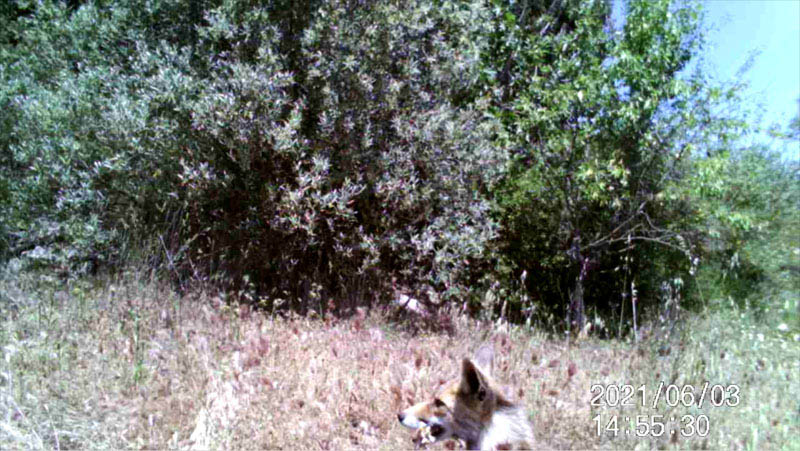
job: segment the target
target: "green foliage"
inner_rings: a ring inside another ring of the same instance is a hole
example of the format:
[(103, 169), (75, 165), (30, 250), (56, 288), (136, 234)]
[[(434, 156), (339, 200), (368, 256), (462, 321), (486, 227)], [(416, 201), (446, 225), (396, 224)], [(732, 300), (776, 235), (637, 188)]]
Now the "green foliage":
[(467, 44), (482, 22), (480, 5), (442, 3), (437, 9), (427, 2), (407, 3), (401, 8), (389, 3), (378, 2), (352, 10), (336, 3), (321, 5), (307, 21), (301, 40), (280, 30), (296, 29), (295, 17), (274, 16), (269, 8), (251, 10), (241, 19), (234, 2), (208, 14), (208, 26), (200, 29), (199, 47), (219, 52), (186, 115), (191, 115), (192, 152), (183, 156), (182, 180), (189, 233), (199, 238), (192, 258), (207, 257), (213, 265), (267, 289), (272, 296), (309, 300), (312, 280), (322, 285), (323, 292), (315, 295), (325, 310), (329, 298), (352, 302), (367, 296), (364, 286), (383, 287), (394, 277), (411, 288), (430, 286), (449, 297), (468, 292), (469, 258), (480, 258), (493, 232), (486, 202), (474, 191), (489, 181), (494, 172), (481, 170), (492, 164), (502, 170), (502, 153), (490, 146), (495, 127), (474, 107), (458, 107), (452, 102), (477, 79), (478, 48)]
[(500, 244), (510, 274), (529, 273), (525, 287), (549, 309), (564, 313), (572, 295), (587, 286), (588, 296), (602, 312), (618, 311), (621, 294), (630, 293), (634, 277), (645, 288), (643, 301), (656, 301), (660, 279), (645, 268), (654, 258), (691, 260), (683, 257), (691, 251), (686, 230), (670, 227), (680, 205), (666, 206), (656, 200), (667, 181), (680, 176), (674, 168), (685, 152), (685, 144), (669, 134), (676, 128), (684, 132), (699, 118), (683, 109), (705, 86), (679, 75), (703, 41), (697, 40), (698, 12), (692, 5), (673, 6), (665, 2), (630, 2), (622, 30), (609, 33), (610, 4), (602, 2), (582, 2), (569, 9), (564, 27), (572, 32), (548, 33), (554, 20), (550, 15), (510, 23), (505, 19), (499, 27), (514, 27), (514, 41), (507, 44), (520, 57), (518, 62), (499, 67), (502, 61), (489, 60), (496, 72), (507, 71), (491, 83), (508, 93), (509, 103), (497, 105), (496, 110), (509, 132), (504, 136), (515, 155), (512, 171), (496, 192), (503, 229)]
[(113, 231), (101, 227), (102, 213), (107, 203), (98, 192), (91, 189), (92, 163), (107, 153), (108, 149), (97, 143), (95, 125), (103, 121), (102, 114), (109, 100), (104, 91), (113, 76), (104, 60), (112, 55), (99, 50), (114, 41), (116, 33), (111, 23), (104, 20), (107, 12), (83, 9), (73, 14), (61, 2), (41, 2), (32, 12), (9, 23), (16, 44), (4, 46), (0, 54), (1, 77), (0, 100), (4, 113), (2, 141), (4, 160), (2, 177), (7, 190), (13, 193), (8, 202), (3, 204), (7, 248), (13, 255), (25, 250), (32, 259), (63, 265), (76, 260), (83, 260), (108, 246), (114, 235)]
[(495, 230), (480, 192), (503, 167), (503, 151), (491, 145), (495, 122), (481, 114), (480, 105), (458, 103), (477, 81), (484, 8), (480, 4), (415, 2), (401, 8), (386, 2), (353, 9), (349, 4), (228, 1), (213, 4), (164, 0), (156, 2), (118, 2), (112, 8), (91, 1), (74, 10), (56, 1), (40, 3), (25, 17), (9, 21), (18, 40), (3, 47), (3, 147), (8, 150), (0, 193), (10, 201), (4, 204), (3, 241), (8, 256), (25, 256), (28, 261), (88, 270), (101, 263), (119, 263), (122, 251), (140, 240), (159, 253), (149, 259), (180, 279), (220, 274), (235, 287), (255, 287), (259, 293), (308, 301), (312, 283), (322, 286), (323, 310), (330, 298), (361, 301), (368, 296), (365, 286), (386, 287), (393, 276), (410, 288), (433, 287), (447, 297), (465, 294), (476, 269)]
[(765, 149), (755, 148), (722, 153), (695, 161), (689, 177), (676, 189), (681, 195), (689, 197), (695, 209), (694, 216), (703, 230), (702, 256), (708, 263), (699, 274), (700, 288), (708, 290), (707, 296), (713, 299), (729, 299), (743, 306), (746, 301), (762, 309), (769, 307), (772, 295), (786, 296), (765, 291), (769, 287), (792, 290), (791, 285), (781, 281), (783, 273), (791, 278), (797, 261), (796, 253), (800, 245), (797, 237), (800, 232), (797, 213), (800, 200), (797, 169), (785, 164), (777, 155)]
[[(279, 304), (288, 299), (301, 309), (346, 311), (350, 306), (386, 297), (395, 285), (433, 301), (462, 302), (498, 313), (530, 316), (535, 310), (545, 319), (573, 315), (582, 320), (584, 303), (597, 313), (622, 320), (635, 286), (645, 309), (661, 301), (665, 288), (695, 292), (691, 277), (699, 263), (725, 270), (720, 296), (750, 297), (752, 286), (773, 270), (758, 262), (773, 249), (765, 245), (790, 220), (792, 176), (764, 154), (736, 153), (737, 141), (748, 123), (727, 111), (737, 102), (736, 87), (716, 87), (701, 72), (688, 72), (690, 63), (702, 48), (700, 11), (693, 3), (629, 2), (624, 25), (614, 28), (610, 2), (188, 0), (8, 1), (0, 7), (0, 257), (58, 269), (61, 275), (119, 265), (138, 256), (186, 288), (193, 279), (217, 281), (243, 298)], [(767, 195), (790, 190), (788, 198)], [(701, 285), (711, 285), (701, 268)]]

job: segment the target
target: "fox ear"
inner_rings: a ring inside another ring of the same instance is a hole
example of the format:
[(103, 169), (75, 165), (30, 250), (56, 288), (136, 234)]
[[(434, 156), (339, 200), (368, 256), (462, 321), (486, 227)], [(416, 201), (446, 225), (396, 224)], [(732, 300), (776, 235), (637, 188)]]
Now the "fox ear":
[(461, 387), (464, 392), (477, 395), (478, 399), (481, 401), (486, 397), (487, 386), (485, 378), (478, 367), (469, 359), (465, 358), (462, 363), (462, 372)]

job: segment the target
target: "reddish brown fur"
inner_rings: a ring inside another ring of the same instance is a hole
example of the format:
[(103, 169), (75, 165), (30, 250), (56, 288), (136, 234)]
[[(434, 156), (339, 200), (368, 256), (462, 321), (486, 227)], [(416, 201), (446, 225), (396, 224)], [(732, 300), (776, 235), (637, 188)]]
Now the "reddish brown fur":
[(476, 365), (472, 360), (465, 358), (462, 363), (461, 378), (447, 384), (432, 400), (414, 405), (398, 415), (400, 422), (407, 427), (422, 429), (435, 425), (434, 441), (441, 441), (450, 438), (459, 438), (465, 441), (468, 449), (494, 449), (515, 446), (526, 448), (532, 445), (533, 435), (524, 410), (506, 398), (502, 391), (496, 387), (488, 372), (492, 367), (491, 353), (487, 353), (482, 349), (478, 354), (478, 358), (482, 359), (482, 365)]

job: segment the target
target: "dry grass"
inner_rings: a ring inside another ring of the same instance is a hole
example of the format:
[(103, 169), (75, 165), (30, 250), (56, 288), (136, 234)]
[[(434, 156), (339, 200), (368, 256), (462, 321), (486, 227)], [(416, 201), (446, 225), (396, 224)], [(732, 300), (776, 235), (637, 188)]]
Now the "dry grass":
[[(18, 275), (0, 282), (2, 330), (0, 334), (0, 448), (88, 448), (309, 449), (411, 449), (411, 433), (398, 424), (395, 412), (434, 393), (436, 385), (457, 375), (460, 359), (487, 341), (494, 342), (496, 378), (529, 409), (539, 447), (564, 449), (631, 448), (764, 448), (797, 447), (800, 374), (797, 342), (776, 336), (770, 346), (753, 347), (742, 334), (722, 332), (690, 334), (669, 342), (652, 340), (640, 347), (616, 341), (550, 339), (539, 333), (478, 323), (464, 318), (452, 319), (447, 328), (452, 333), (412, 333), (387, 321), (385, 312), (360, 313), (346, 320), (271, 317), (245, 307), (236, 307), (202, 293), (179, 298), (164, 286), (131, 276), (114, 282), (83, 281), (66, 284), (54, 279)], [(648, 399), (659, 382), (700, 385), (706, 378), (713, 383), (742, 385), (742, 404), (734, 408), (705, 409), (712, 422), (708, 438), (598, 436), (593, 418), (599, 413), (607, 416), (701, 413), (696, 408), (603, 408), (590, 406), (592, 384), (648, 385)], [(692, 328), (720, 327), (705, 320), (689, 324)], [(453, 448), (452, 443), (432, 447)]]

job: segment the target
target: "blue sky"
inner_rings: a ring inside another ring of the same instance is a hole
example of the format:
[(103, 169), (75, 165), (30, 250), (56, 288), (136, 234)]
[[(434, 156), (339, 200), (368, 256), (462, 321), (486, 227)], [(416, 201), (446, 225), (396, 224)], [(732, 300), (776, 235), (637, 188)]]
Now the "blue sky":
[(706, 68), (719, 81), (731, 81), (737, 79), (737, 73), (751, 55), (756, 55), (752, 65), (743, 77), (750, 82), (750, 89), (745, 93), (745, 99), (763, 107), (762, 125), (778, 124), (785, 128), (789, 121), (800, 113), (800, 26), (800, 0), (707, 0), (703, 4), (707, 14), (706, 22), (708, 45), (705, 54)]
[[(784, 131), (790, 120), (800, 114), (800, 14), (800, 0), (706, 0), (702, 2), (706, 17), (704, 26), (707, 44), (700, 58), (707, 74), (720, 84), (726, 85), (738, 81), (747, 81), (750, 88), (741, 93), (748, 109), (754, 113), (750, 120), (757, 120), (762, 127), (777, 125)], [(753, 139), (770, 144), (776, 150), (781, 150), (785, 157), (796, 161), (800, 160), (800, 142), (789, 143), (777, 142), (766, 134), (759, 134)], [(624, 0), (614, 0), (614, 22), (619, 25)], [(751, 61), (750, 69), (740, 74), (740, 70)]]

